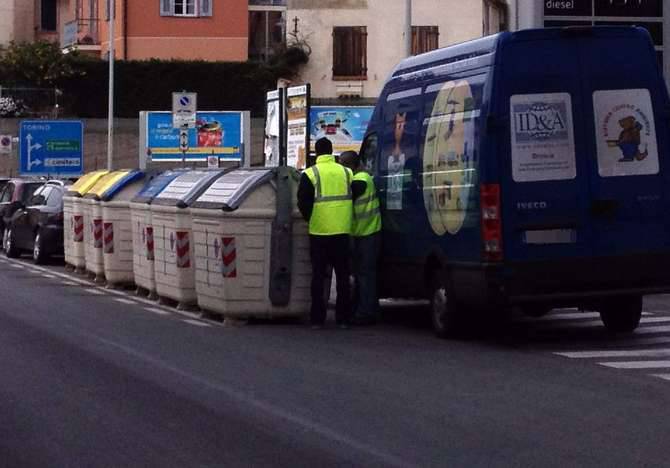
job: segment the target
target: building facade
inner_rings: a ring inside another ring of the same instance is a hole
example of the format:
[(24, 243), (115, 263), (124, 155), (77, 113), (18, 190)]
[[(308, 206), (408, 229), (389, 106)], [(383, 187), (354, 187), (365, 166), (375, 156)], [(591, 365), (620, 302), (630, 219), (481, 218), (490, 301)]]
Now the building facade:
[[(325, 99), (343, 97), (356, 97), (372, 99), (378, 96), (388, 75), (396, 64), (405, 56), (405, 0), (288, 0), (287, 11), (287, 43), (297, 41), (306, 44), (311, 53), (309, 62), (302, 71), (301, 80), (311, 83), (313, 97)], [(412, 53), (419, 53), (497, 32), (507, 27), (507, 4), (501, 0), (412, 0)]]

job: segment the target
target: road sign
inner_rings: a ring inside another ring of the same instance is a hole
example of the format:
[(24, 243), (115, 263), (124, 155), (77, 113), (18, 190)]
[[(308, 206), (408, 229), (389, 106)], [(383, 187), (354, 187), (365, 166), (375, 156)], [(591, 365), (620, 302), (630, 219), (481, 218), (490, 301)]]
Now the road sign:
[(35, 121), (21, 121), (19, 143), (20, 147), (19, 156), (19, 172), (23, 175), (49, 175), (80, 176), (83, 171), (83, 125), (81, 121), (56, 121), (39, 120)]
[(180, 128), (185, 126), (189, 128), (195, 128), (196, 124), (197, 98), (197, 93), (173, 92), (172, 97), (173, 128)]
[(189, 146), (188, 145), (188, 129), (183, 127), (180, 131), (179, 139), (180, 151), (184, 152), (188, 151)]
[(9, 135), (0, 135), (0, 154), (11, 154), (12, 150), (12, 137)]

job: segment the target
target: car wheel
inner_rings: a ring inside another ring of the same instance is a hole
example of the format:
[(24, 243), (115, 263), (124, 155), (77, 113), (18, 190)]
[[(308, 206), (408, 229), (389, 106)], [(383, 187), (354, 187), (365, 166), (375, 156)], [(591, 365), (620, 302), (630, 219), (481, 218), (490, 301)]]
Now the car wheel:
[(602, 320), (607, 330), (614, 333), (629, 333), (635, 330), (638, 326), (641, 318), (642, 310), (642, 296), (619, 298), (609, 301), (603, 305), (600, 314)]
[(17, 258), (20, 256), (20, 252), (17, 248), (15, 244), (15, 240), (14, 238), (13, 231), (10, 227), (7, 231), (5, 245), (5, 253), (7, 257), (12, 258)]
[(435, 333), (438, 337), (443, 338), (454, 337), (463, 329), (463, 315), (461, 307), (458, 306), (453, 298), (447, 281), (441, 272), (436, 272), (435, 276), (432, 283), (430, 303), (432, 324)]
[(42, 239), (40, 232), (38, 231), (35, 236), (33, 250), (33, 259), (36, 264), (43, 264), (47, 260), (47, 256), (44, 250)]
[(4, 228), (2, 237), (1, 246), (2, 250), (5, 250), (6, 241), (7, 237), (8, 228)]

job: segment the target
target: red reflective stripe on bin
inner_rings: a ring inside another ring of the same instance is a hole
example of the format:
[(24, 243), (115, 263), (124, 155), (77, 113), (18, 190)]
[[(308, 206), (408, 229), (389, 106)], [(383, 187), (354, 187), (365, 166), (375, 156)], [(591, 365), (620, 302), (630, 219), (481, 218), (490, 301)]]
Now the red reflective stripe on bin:
[(224, 278), (237, 278), (236, 263), (236, 254), (235, 237), (222, 237), (222, 273)]
[(152, 261), (154, 260), (154, 245), (153, 226), (146, 226), (144, 233), (146, 250), (146, 259)]
[(94, 219), (92, 227), (94, 240), (93, 244), (94, 248), (102, 248), (103, 242), (103, 226), (102, 219)]
[(177, 266), (179, 268), (190, 268), (190, 251), (189, 232), (178, 231), (176, 234)]
[(75, 215), (72, 222), (73, 226), (73, 242), (83, 242), (84, 238), (84, 223), (83, 216), (79, 215)]
[(104, 248), (103, 253), (110, 254), (114, 253), (114, 234), (113, 223), (103, 223), (104, 233), (103, 244)]

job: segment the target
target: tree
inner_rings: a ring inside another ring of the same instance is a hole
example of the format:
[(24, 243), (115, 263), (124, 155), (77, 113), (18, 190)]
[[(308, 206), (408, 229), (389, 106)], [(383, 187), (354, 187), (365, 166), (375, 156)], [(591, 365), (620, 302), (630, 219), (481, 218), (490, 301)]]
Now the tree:
[(8, 46), (0, 49), (0, 82), (5, 86), (52, 87), (66, 79), (80, 74), (75, 64), (78, 56), (76, 51), (65, 54), (57, 44), (45, 41), (39, 41), (31, 43), (19, 43), (11, 41)]

